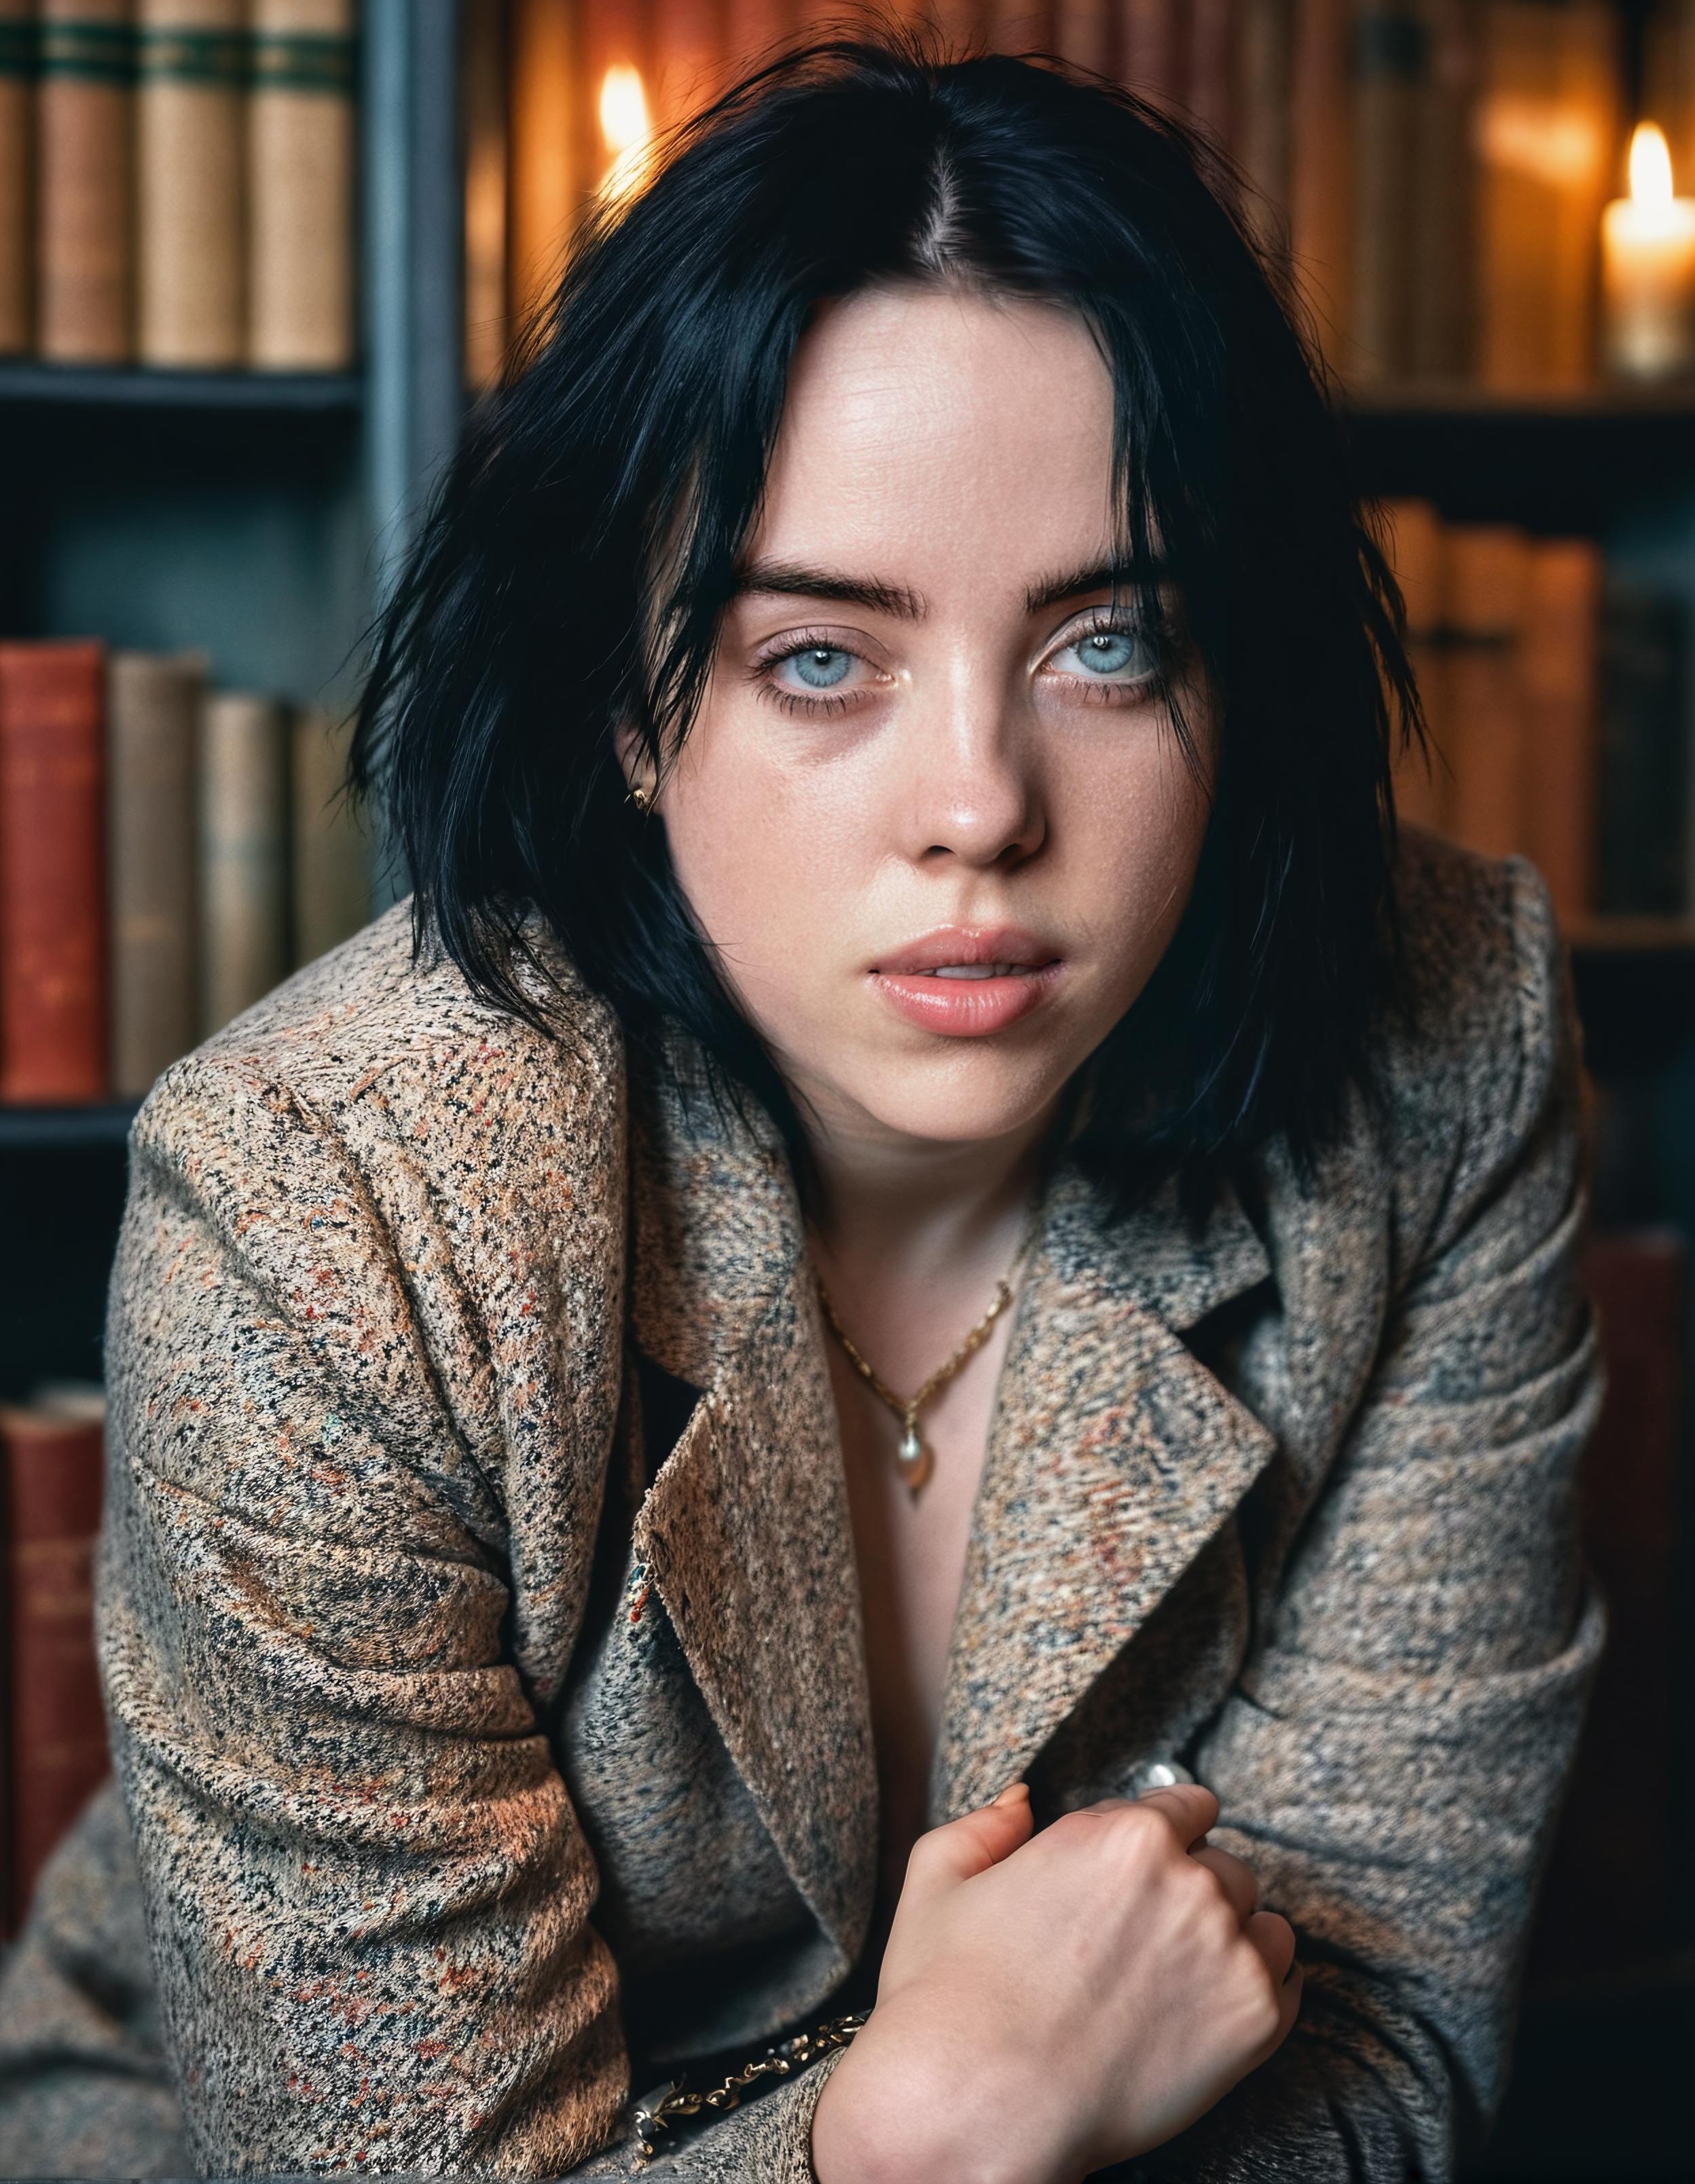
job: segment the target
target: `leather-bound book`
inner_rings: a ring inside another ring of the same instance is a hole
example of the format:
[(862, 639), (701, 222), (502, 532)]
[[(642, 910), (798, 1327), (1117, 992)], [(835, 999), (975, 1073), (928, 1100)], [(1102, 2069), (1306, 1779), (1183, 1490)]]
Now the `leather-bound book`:
[(142, 363), (167, 367), (231, 367), (245, 355), (245, 34), (243, 0), (137, 0), (137, 353)]
[(196, 744), (207, 664), (202, 655), (118, 654), (111, 660), (108, 690), (108, 769), (113, 1091), (120, 1097), (142, 1097), (168, 1063), (188, 1051), (198, 1038), (196, 786)]
[(1183, 36), (1184, 17), (1180, 0), (1118, 0), (1118, 70), (1122, 80), (1130, 90), (1162, 105), (1181, 106), (1186, 92), (1185, 42)]
[(1393, 774), (1397, 811), (1400, 820), (1442, 832), (1450, 826), (1451, 778), (1445, 755), (1447, 687), (1442, 629), (1444, 595), (1443, 527), (1436, 509), (1426, 501), (1403, 499), (1385, 504), (1391, 531), (1387, 549), (1406, 610), (1406, 645), (1424, 709), (1428, 749), (1422, 753), (1416, 744), (1395, 752)]
[(34, 0), (0, 0), (0, 355), (27, 352), (32, 339), (34, 110), (33, 81), (36, 57)]
[(1289, 245), (1288, 214), (1292, 125), (1291, 80), (1294, 0), (1242, 0), (1237, 10), (1234, 93), (1235, 118), (1234, 136), (1236, 154), (1251, 188), (1246, 209), (1260, 242), (1280, 261), (1286, 261)]
[(464, 372), (468, 387), (482, 390), (498, 382), (505, 360), (510, 332), (506, 271), (508, 170), (506, 8), (500, 0), (466, 0), (461, 16), (461, 98), (465, 140)]
[(1532, 542), (1521, 666), (1527, 718), (1526, 850), (1547, 881), (1557, 912), (1563, 921), (1579, 921), (1595, 909), (1595, 860), (1599, 783), (1598, 668), (1603, 564), (1600, 550), (1591, 539), (1569, 538)]
[(508, 281), (515, 330), (527, 329), (544, 309), (557, 283), (590, 173), (586, 100), (578, 96), (582, 73), (580, 26), (576, 10), (560, 8), (552, 0), (511, 0), (510, 23), (510, 190), (508, 209)]
[(328, 371), (348, 369), (355, 356), (354, 259), (354, 81), (352, 0), (253, 0), (248, 124), (248, 362), (259, 369)]
[(42, 355), (58, 361), (111, 365), (128, 361), (133, 351), (133, 28), (130, 0), (40, 0), (36, 123), (36, 344)]
[(25, 1404), (0, 1406), (0, 1502), (4, 1521), (6, 1755), (11, 1840), (5, 1906), (11, 1930), (23, 1919), (40, 1868), (110, 1766), (106, 1724), (94, 1646), (92, 1570), (102, 1502), (104, 1427), (98, 1394), (42, 1397)]
[(108, 1088), (108, 1000), (104, 784), (105, 658), (101, 644), (92, 643), (0, 644), (0, 1103), (69, 1104), (101, 1100)]
[(1054, 10), (1054, 38), (1056, 47), (1063, 57), (1079, 65), (1104, 75), (1112, 66), (1115, 0), (1057, 0)]
[(201, 1020), (202, 1035), (210, 1035), (270, 990), (287, 973), (289, 923), (287, 894), (288, 753), (281, 709), (269, 698), (245, 693), (218, 693), (206, 699), (201, 720), (199, 799)]
[(371, 915), (369, 839), (343, 788), (351, 738), (351, 722), (337, 723), (318, 708), (303, 709), (292, 722), (293, 961), (298, 965), (310, 961), (362, 927)]
[(1290, 188), (1291, 248), (1294, 278), (1333, 362), (1346, 362), (1342, 353), (1351, 321), (1353, 119), (1349, 47), (1353, 0), (1296, 0), (1291, 73), (1292, 109), (1299, 121), (1293, 133)]
[(1528, 599), (1530, 543), (1523, 533), (1507, 525), (1454, 525), (1446, 532), (1444, 583), (1446, 755), (1452, 769), (1451, 829), (1460, 840), (1488, 855), (1505, 855), (1525, 850), (1525, 709), (1521, 667), (1522, 634)]
[(1430, 47), (1427, 25), (1414, 0), (1362, 0), (1352, 40), (1354, 70), (1354, 161), (1350, 376), (1361, 381), (1402, 381), (1410, 374), (1417, 299), (1413, 289), (1419, 124), (1427, 88)]
[(1235, 0), (1189, 0), (1185, 101), (1190, 118), (1202, 127), (1221, 148), (1230, 149), (1235, 131), (1235, 67), (1236, 27)]
[(1478, 64), (1475, 8), (1470, 0), (1422, 0), (1430, 47), (1418, 116), (1413, 164), (1413, 226), (1411, 278), (1417, 306), (1411, 314), (1408, 370), (1415, 381), (1464, 379), (1473, 368), (1475, 315), (1472, 270), (1475, 248), (1475, 161), (1473, 145)]

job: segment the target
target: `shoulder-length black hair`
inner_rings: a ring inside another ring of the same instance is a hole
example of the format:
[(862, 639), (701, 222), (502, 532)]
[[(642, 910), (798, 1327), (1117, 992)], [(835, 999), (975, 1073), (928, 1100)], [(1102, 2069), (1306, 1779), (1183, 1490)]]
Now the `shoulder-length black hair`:
[[(738, 560), (751, 535), (795, 349), (817, 304), (884, 280), (948, 282), (1050, 300), (1081, 315), (1112, 378), (1126, 584), (1157, 614), (1158, 582), (1176, 588), (1188, 637), (1222, 712), (1218, 788), (1189, 911), (1147, 989), (1092, 1059), (1071, 1149), (1126, 1206), (1175, 1170), (1191, 1208), (1205, 1205), (1218, 1167), (1280, 1133), (1303, 1171), (1340, 1125), (1351, 1084), (1371, 1091), (1369, 1027), (1393, 953), (1391, 737), (1422, 734), (1395, 585), (1351, 489), (1344, 438), (1313, 352), (1242, 214), (1235, 173), (1204, 142), (1127, 92), (1047, 57), (947, 58), (922, 38), (899, 34), (828, 41), (764, 67), (675, 134), (640, 195), (584, 224), (550, 305), (467, 429), (377, 631), (349, 768), (355, 794), (379, 799), (412, 881), (414, 949), (443, 945), (477, 992), (546, 1030), (549, 1014), (515, 977), (514, 942), (533, 907), (655, 1067), (678, 1026), (698, 1042), (721, 1095), (762, 1102), (805, 1165), (801, 1121), (766, 1049), (733, 1005), (675, 882), (661, 827), (629, 807), (614, 731), (633, 726), (656, 766), (672, 760), (700, 701)], [(1174, 727), (1195, 755), (1174, 687)]]

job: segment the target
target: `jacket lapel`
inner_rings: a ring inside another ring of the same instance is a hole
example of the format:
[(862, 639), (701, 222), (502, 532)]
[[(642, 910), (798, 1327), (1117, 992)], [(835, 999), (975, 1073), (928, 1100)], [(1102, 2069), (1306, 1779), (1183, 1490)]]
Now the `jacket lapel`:
[(869, 1918), (876, 1874), (877, 1790), (857, 1577), (837, 1424), (798, 1201), (775, 1134), (717, 1116), (699, 1100), (670, 1095), (638, 1107), (633, 1147), (633, 1335), (655, 1363), (704, 1391), (686, 1428), (642, 1502), (635, 1524), (634, 1550), (665, 1606), (700, 1692), (796, 1887), (838, 1950), (837, 1976), (856, 1958)]
[(1051, 1191), (1003, 1372), (952, 1639), (932, 1787), (932, 1819), (944, 1819), (983, 1802), (1018, 1776), (1230, 1513), (1273, 1452), (1276, 1438), (1185, 1346), (1179, 1331), (1267, 1277), (1270, 1262), (1233, 1189), (1226, 1185), (1201, 1237), (1190, 1235), (1171, 1188), (1123, 1224), (1106, 1225), (1096, 1192), (1069, 1171)]

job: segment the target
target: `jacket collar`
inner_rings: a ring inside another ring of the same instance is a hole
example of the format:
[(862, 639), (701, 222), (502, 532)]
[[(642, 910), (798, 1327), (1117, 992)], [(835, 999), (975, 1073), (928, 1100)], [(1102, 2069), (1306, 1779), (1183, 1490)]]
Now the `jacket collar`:
[[(665, 1603), (698, 1685), (795, 1884), (847, 1968), (857, 1955), (872, 1908), (877, 1866), (876, 1777), (855, 1552), (828, 1368), (800, 1209), (782, 1145), (768, 1122), (722, 1117), (695, 1094), (639, 1091), (633, 1101), (633, 1334), (654, 1362), (703, 1391), (692, 1418), (640, 1507), (635, 1548)], [(1112, 1225), (1085, 1178), (1062, 1169), (1045, 1202), (1000, 1387), (952, 1642), (931, 1799), (937, 1819), (989, 1797), (1023, 1768), (1226, 1518), (1272, 1451), (1274, 1437), (1185, 1346), (1180, 1332), (1269, 1273), (1266, 1248), (1228, 1185), (1199, 1235), (1190, 1232), (1170, 1188), (1126, 1222)]]

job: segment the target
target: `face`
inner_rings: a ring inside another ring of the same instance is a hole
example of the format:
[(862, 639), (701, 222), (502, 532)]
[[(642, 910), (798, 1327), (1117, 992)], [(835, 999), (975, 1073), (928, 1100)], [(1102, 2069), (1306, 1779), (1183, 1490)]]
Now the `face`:
[(1190, 894), (1207, 820), (1217, 739), (1207, 704), (1185, 692), (1185, 713), (1203, 764), (1197, 783), (1150, 681), (1158, 643), (1102, 579), (1118, 532), (1108, 498), (1112, 402), (1107, 372), (1080, 320), (1043, 304), (891, 284), (828, 307), (799, 348), (760, 521), (697, 721), (657, 795), (678, 881), (742, 1007), (827, 1134), (959, 1144), (1040, 1128), (1068, 1079), (1138, 996), (1173, 935)]

